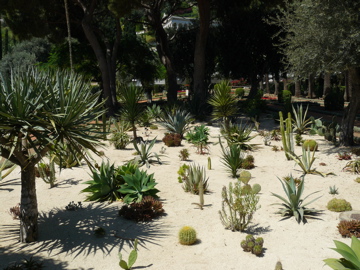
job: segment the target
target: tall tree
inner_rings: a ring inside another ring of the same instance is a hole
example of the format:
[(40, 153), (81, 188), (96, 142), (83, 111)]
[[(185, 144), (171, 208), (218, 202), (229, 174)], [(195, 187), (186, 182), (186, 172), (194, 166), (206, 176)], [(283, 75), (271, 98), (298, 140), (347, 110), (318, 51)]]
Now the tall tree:
[(284, 46), (284, 52), (292, 72), (300, 76), (308, 76), (309, 72), (318, 73), (322, 72), (349, 71), (349, 87), (351, 90), (351, 97), (350, 104), (345, 110), (341, 125), (340, 142), (343, 145), (354, 145), (353, 128), (356, 114), (360, 108), (360, 56), (357, 51), (360, 46), (360, 40), (357, 38), (360, 34), (359, 24), (360, 20), (358, 13), (360, 6), (360, 0), (347, 0), (343, 1), (329, 0), (325, 1), (319, 0), (299, 0), (288, 4), (281, 16), (277, 17), (275, 23), (281, 26), (286, 35), (282, 41)]
[(209, 33), (211, 16), (210, 18), (211, 11), (210, 7), (211, 3), (211, 0), (197, 0), (197, 3), (199, 15), (199, 29), (196, 38), (195, 48), (194, 55), (194, 64), (193, 85), (194, 97), (205, 102), (207, 93), (205, 82), (206, 68), (206, 46)]
[[(115, 113), (117, 104), (116, 97), (116, 85), (115, 81), (116, 65), (121, 35), (120, 19), (108, 9), (108, 0), (68, 0), (69, 19), (71, 23), (72, 35), (83, 43), (86, 40), (91, 47), (96, 57), (101, 75), (101, 86), (103, 90), (103, 96), (106, 100), (106, 105), (111, 116)], [(7, 23), (14, 33), (22, 39), (28, 38), (32, 36), (47, 36), (53, 41), (63, 41), (67, 35), (66, 26), (65, 5), (64, 1), (48, 0), (32, 0), (32, 5), (28, 4), (24, 5), (22, 0), (6, 1), (8, 0), (0, 0), (0, 10), (6, 14), (5, 19)]]
[(144, 12), (143, 23), (146, 24), (155, 33), (156, 47), (159, 58), (166, 70), (166, 78), (168, 89), (167, 97), (169, 102), (173, 102), (177, 100), (177, 89), (178, 91), (177, 76), (173, 56), (169, 46), (169, 37), (163, 26), (166, 21), (177, 11), (183, 9), (182, 5), (184, 1), (178, 0), (172, 0), (168, 1), (162, 0), (110, 0), (110, 7), (114, 12), (120, 16), (128, 13), (133, 10), (138, 10)]
[(66, 143), (72, 150), (86, 155), (86, 151), (81, 150), (85, 148), (97, 153), (95, 146), (99, 144), (99, 126), (88, 124), (103, 113), (100, 108), (104, 105), (98, 102), (99, 94), (92, 94), (90, 90), (90, 82), (85, 81), (79, 76), (73, 73), (59, 72), (40, 72), (35, 69), (28, 69), (27, 72), (19, 72), (7, 77), (1, 74), (0, 87), (0, 155), (21, 167), (20, 237), (20, 242), (31, 242), (36, 241), (38, 234), (38, 209), (35, 183), (35, 167), (50, 149), (55, 149), (60, 145), (56, 142)]

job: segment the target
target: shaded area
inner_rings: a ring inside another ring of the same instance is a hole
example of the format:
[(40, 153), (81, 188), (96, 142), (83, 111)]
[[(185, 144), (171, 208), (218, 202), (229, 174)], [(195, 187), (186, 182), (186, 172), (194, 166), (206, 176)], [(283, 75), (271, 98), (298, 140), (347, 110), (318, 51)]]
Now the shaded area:
[(5, 191), (9, 191), (10, 192), (14, 190), (14, 188), (10, 188), (10, 187), (8, 188), (7, 186), (20, 186), (21, 184), (21, 182), (19, 178), (14, 178), (16, 179), (2, 180), (0, 182), (0, 191), (5, 190)]
[[(106, 256), (115, 249), (121, 250), (125, 244), (132, 246), (134, 237), (138, 239), (140, 245), (145, 247), (148, 244), (157, 244), (158, 239), (167, 236), (167, 234), (160, 219), (149, 223), (137, 223), (118, 217), (118, 206), (104, 203), (91, 203), (84, 208), (74, 211), (68, 211), (64, 209), (55, 208), (47, 213), (41, 213), (39, 217), (39, 238), (38, 242), (31, 244), (26, 244), (18, 243), (19, 231), (18, 224), (4, 225), (0, 226), (0, 235), (1, 239), (9, 240), (15, 243), (6, 247), (7, 252), (9, 258), (1, 259), (1, 263), (6, 260), (6, 266), (17, 253), (20, 260), (27, 254), (37, 254), (37, 259), (41, 258), (39, 252), (45, 252), (46, 258), (63, 253), (75, 258), (81, 254), (85, 256), (92, 254), (102, 253)], [(105, 235), (101, 237), (97, 237), (94, 232), (99, 226), (105, 230)], [(57, 269), (52, 267), (49, 269)]]

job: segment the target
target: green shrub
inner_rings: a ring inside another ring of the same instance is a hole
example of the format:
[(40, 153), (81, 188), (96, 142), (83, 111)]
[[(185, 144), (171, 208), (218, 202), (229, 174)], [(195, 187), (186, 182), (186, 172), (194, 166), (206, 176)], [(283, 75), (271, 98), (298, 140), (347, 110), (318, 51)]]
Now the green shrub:
[(180, 166), (178, 171), (177, 172), (179, 176), (178, 177), (178, 182), (181, 183), (182, 183), (187, 180), (184, 179), (188, 178), (188, 170), (190, 166), (186, 164), (184, 164)]
[(180, 149), (179, 156), (179, 157), (181, 161), (185, 161), (188, 160), (188, 159), (190, 155), (189, 151), (187, 151), (189, 150), (185, 148), (181, 150)]
[(334, 198), (330, 200), (327, 205), (327, 209), (331, 211), (338, 212), (351, 211), (352, 209), (352, 208), (351, 204), (344, 199), (340, 199)]
[(185, 136), (185, 139), (194, 145), (197, 149), (197, 153), (202, 154), (204, 154), (208, 152), (208, 144), (209, 128), (204, 125), (199, 125), (201, 126), (195, 126), (193, 130), (188, 132)]
[(305, 140), (303, 143), (302, 147), (306, 150), (308, 147), (310, 151), (315, 151), (313, 150), (317, 151), (318, 149), (318, 145), (316, 141), (311, 139), (307, 139), (309, 140)]
[(187, 226), (185, 226), (181, 228), (178, 234), (179, 242), (180, 244), (185, 245), (191, 245), (195, 243), (197, 239), (197, 236), (196, 231), (193, 227)]
[(239, 88), (235, 89), (235, 94), (238, 98), (242, 98), (245, 94), (245, 89), (243, 88)]

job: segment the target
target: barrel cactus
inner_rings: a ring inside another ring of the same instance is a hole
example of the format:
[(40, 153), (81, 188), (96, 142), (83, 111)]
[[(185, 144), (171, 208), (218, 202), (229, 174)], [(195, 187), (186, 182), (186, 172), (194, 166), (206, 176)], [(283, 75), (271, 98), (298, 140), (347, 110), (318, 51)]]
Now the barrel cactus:
[(191, 245), (195, 243), (197, 239), (196, 237), (196, 233), (195, 229), (189, 226), (185, 226), (181, 228), (178, 235), (180, 244), (185, 245)]
[(252, 250), (252, 253), (256, 255), (257, 256), (261, 255), (263, 251), (263, 249), (261, 245), (255, 245)]
[(316, 141), (311, 139), (306, 140), (304, 141), (302, 146), (305, 150), (308, 149), (311, 151), (315, 151), (318, 150), (318, 145)]

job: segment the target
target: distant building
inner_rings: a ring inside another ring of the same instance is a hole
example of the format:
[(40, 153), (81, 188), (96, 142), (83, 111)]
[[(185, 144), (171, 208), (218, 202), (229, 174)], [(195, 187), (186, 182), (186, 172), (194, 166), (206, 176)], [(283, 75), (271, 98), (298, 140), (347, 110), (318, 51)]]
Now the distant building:
[(180, 27), (181, 26), (187, 26), (188, 28), (188, 25), (192, 24), (192, 23), (194, 19), (192, 18), (183, 17), (177, 16), (170, 16), (165, 22), (163, 26), (166, 29), (170, 28), (174, 28), (176, 29)]

